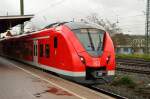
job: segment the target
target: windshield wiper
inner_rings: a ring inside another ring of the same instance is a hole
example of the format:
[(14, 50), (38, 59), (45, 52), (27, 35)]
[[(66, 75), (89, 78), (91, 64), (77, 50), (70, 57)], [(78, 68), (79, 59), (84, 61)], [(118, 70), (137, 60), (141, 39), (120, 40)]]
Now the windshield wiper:
[(101, 43), (102, 45), (100, 34), (99, 37), (99, 41), (97, 50), (98, 52), (101, 47)]
[(92, 50), (95, 51), (94, 45), (92, 41), (91, 35), (90, 34), (88, 30), (88, 34), (91, 46)]

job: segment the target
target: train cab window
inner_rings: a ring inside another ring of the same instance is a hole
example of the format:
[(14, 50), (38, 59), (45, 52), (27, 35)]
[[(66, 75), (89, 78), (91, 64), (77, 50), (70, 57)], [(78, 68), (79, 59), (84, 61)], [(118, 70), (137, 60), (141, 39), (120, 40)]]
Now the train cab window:
[(81, 43), (87, 52), (93, 56), (97, 56), (101, 55), (103, 50), (102, 51), (103, 45), (102, 46), (103, 42), (104, 36), (105, 31), (99, 29), (91, 28), (84, 28), (82, 29), (77, 29), (73, 30), (73, 31), (78, 39)]
[(49, 58), (50, 54), (50, 48), (49, 44), (46, 44), (45, 47), (45, 54), (46, 58)]
[(43, 57), (43, 44), (40, 44), (40, 57)]
[(54, 37), (54, 48), (57, 48), (58, 44), (58, 40), (57, 37)]

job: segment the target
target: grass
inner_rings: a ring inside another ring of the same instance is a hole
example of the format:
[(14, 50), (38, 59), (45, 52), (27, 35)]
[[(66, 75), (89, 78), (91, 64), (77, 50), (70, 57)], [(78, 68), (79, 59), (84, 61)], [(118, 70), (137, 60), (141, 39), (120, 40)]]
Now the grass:
[(137, 84), (136, 85), (135, 81), (128, 76), (125, 76), (117, 78), (112, 82), (112, 85), (117, 86), (125, 86), (129, 88), (135, 88)]
[(118, 54), (117, 53), (116, 58), (128, 58), (139, 59), (150, 60), (150, 55), (142, 54)]

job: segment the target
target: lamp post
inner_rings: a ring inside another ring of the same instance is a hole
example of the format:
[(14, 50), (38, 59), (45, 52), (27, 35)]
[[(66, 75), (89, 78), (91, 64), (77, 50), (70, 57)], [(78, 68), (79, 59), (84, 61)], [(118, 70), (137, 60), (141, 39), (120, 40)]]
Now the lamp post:
[[(20, 15), (23, 16), (24, 14), (24, 0), (20, 0)], [(22, 34), (24, 31), (24, 24), (22, 22), (20, 30), (20, 34)]]

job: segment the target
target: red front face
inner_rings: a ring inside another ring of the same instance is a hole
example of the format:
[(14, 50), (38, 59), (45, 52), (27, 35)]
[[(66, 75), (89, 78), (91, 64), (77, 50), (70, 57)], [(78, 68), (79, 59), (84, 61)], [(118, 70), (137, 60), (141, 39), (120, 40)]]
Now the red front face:
[(115, 69), (115, 58), (114, 47), (111, 39), (109, 35), (109, 34), (102, 30), (94, 28), (82, 28), (78, 29), (73, 29), (69, 32), (72, 32), (71, 42), (72, 40), (73, 44), (73, 45), (77, 52), (81, 61), (84, 65), (87, 72), (91, 72), (95, 71), (97, 75), (114, 75)]

